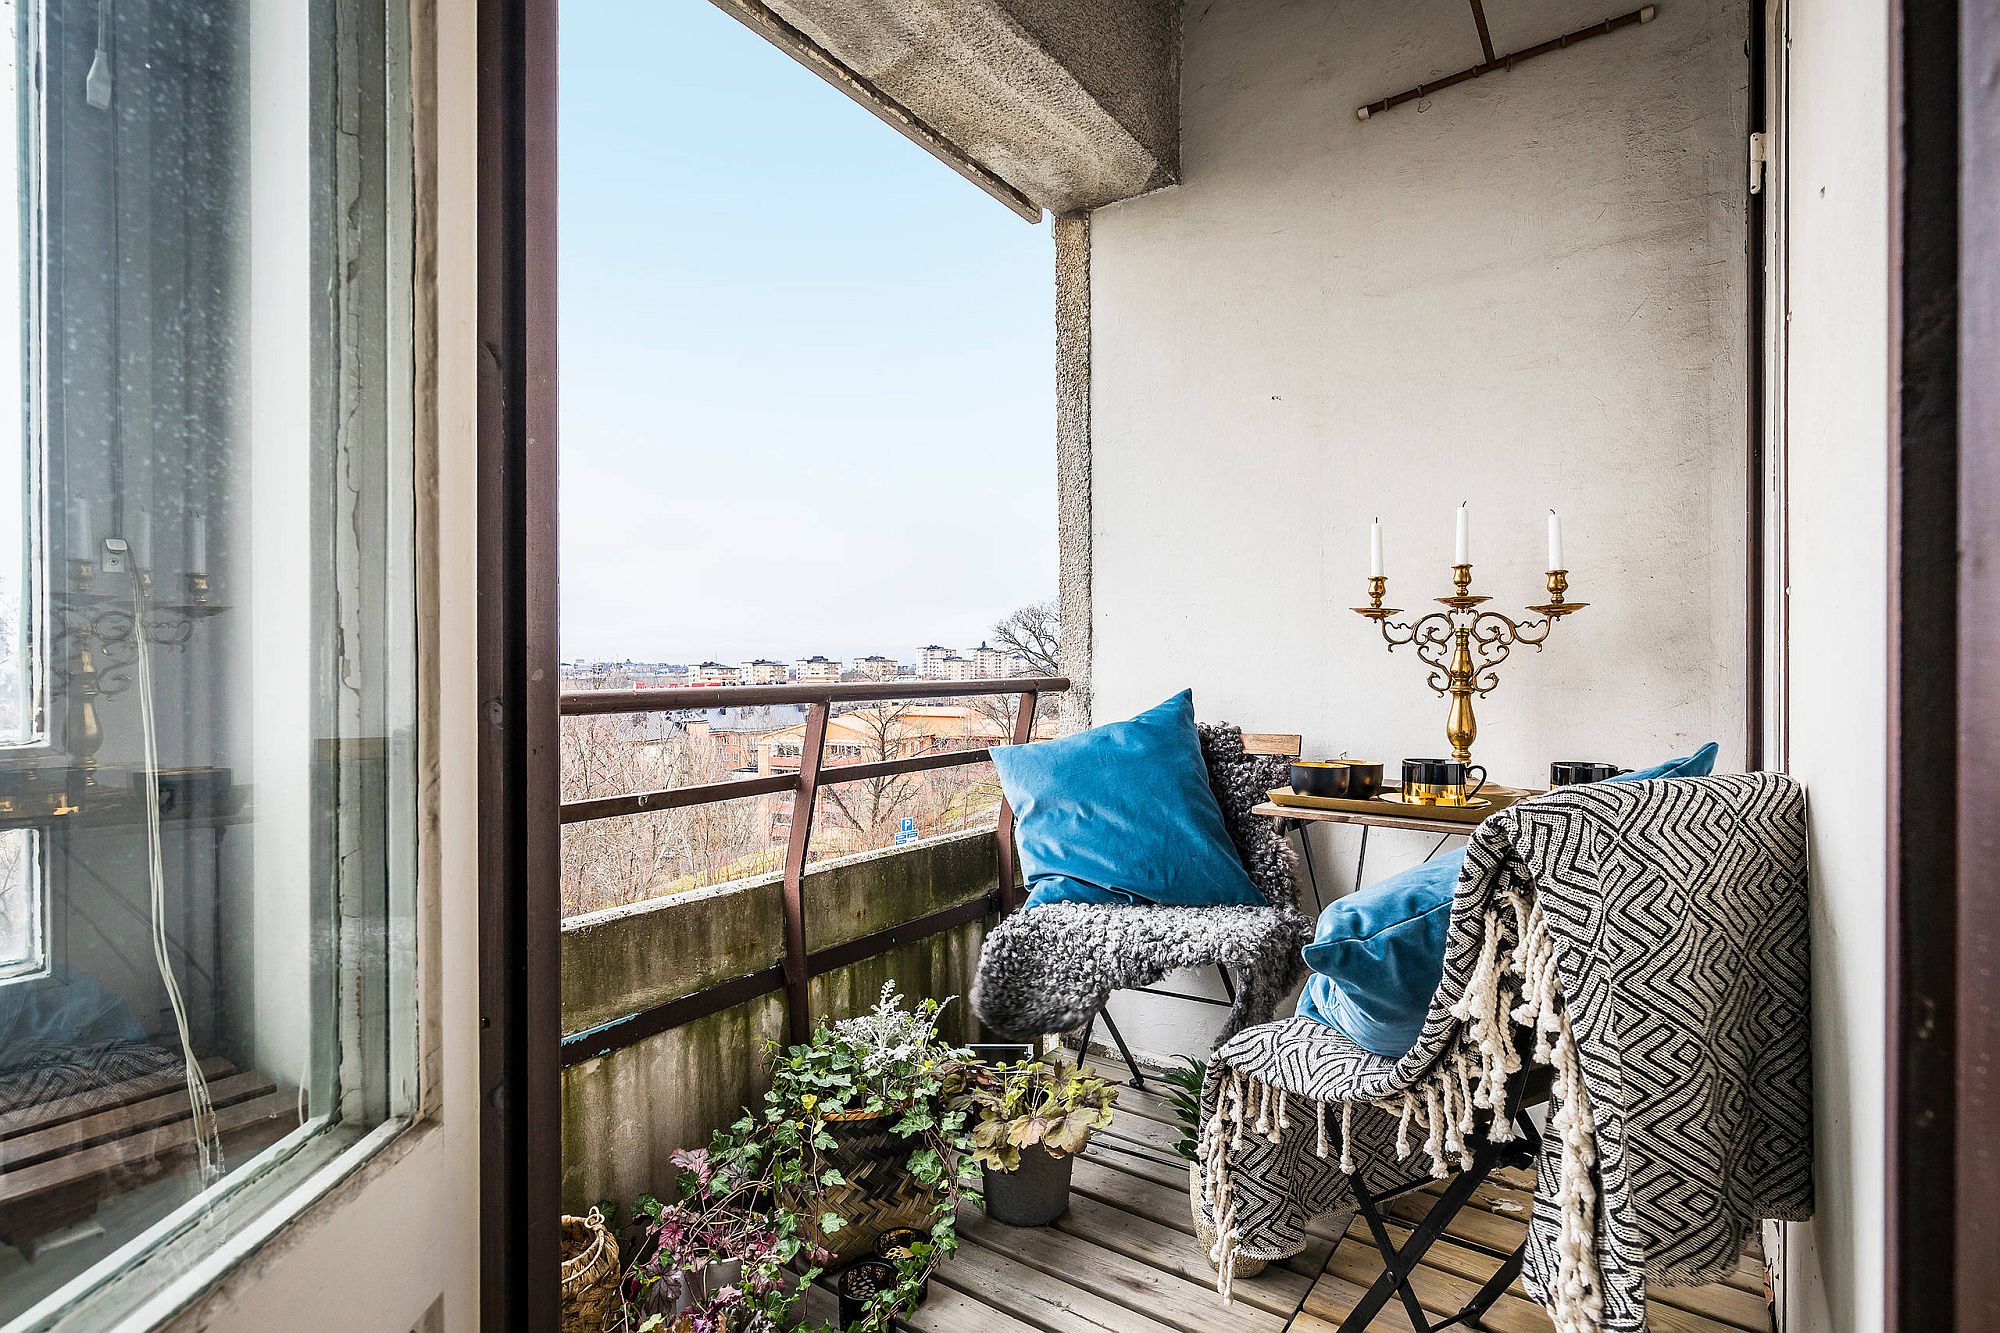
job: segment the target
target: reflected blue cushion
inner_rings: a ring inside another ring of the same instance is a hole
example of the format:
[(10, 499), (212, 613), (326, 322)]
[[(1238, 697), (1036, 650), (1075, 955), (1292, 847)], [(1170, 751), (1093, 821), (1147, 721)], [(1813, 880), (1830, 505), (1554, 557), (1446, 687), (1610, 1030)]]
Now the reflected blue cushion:
[[(1414, 1045), (1441, 977), (1451, 903), (1465, 851), (1461, 847), (1328, 905), (1319, 916), (1314, 941), (1302, 951), (1312, 972), (1298, 1002), (1297, 1014), (1331, 1025), (1365, 1050), (1381, 1056), (1397, 1057)], [(1711, 774), (1718, 746), (1709, 742), (1693, 754), (1612, 778), (1620, 783)]]
[(1189, 690), (1133, 718), (1051, 741), (992, 749), (993, 764), (1016, 818), (1016, 839), (1030, 907), (1066, 902), (1185, 905), (1261, 905), (1264, 900), (1250, 880), (1228, 835), (1203, 762)]

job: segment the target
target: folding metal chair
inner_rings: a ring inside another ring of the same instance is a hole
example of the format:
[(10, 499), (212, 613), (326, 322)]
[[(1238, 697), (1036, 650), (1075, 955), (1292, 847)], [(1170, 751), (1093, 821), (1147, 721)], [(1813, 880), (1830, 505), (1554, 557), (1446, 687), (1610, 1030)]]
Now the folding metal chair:
[(1427, 1173), (1378, 1192), (1368, 1190), (1358, 1175), (1347, 1178), (1358, 1210), (1384, 1263), (1383, 1271), (1339, 1326), (1339, 1333), (1363, 1333), (1392, 1297), (1399, 1299), (1415, 1333), (1432, 1333), (1455, 1326), (1474, 1325), (1520, 1275), (1525, 1258), (1526, 1238), (1457, 1314), (1436, 1321), (1423, 1309), (1409, 1280), (1427, 1253), (1494, 1170), (1504, 1167), (1530, 1167), (1540, 1151), (1541, 1137), (1526, 1111), (1549, 1099), (1552, 1070), (1526, 1068), (1510, 1089), (1506, 1114), (1517, 1126), (1522, 1137), (1505, 1143), (1486, 1142), (1486, 1130), (1494, 1115), (1489, 1111), (1476, 1130), (1481, 1140), (1470, 1169), (1458, 1173), (1404, 1242), (1398, 1247), (1381, 1210), (1389, 1201), (1424, 1188), (1432, 1179)]

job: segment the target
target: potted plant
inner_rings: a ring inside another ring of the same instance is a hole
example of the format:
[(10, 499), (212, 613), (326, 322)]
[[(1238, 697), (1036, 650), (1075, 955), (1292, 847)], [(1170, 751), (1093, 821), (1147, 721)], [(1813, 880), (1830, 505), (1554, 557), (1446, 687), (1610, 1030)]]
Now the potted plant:
[(1067, 1210), (1074, 1155), (1083, 1149), (1093, 1132), (1111, 1124), (1117, 1092), (1105, 1081), (1066, 1064), (1039, 1059), (977, 1071), (961, 1101), (972, 1118), (972, 1157), (983, 1168), (986, 1212), (997, 1221), (1017, 1226), (1045, 1226)]
[(611, 1327), (636, 1333), (761, 1333), (789, 1326), (790, 1313), (825, 1257), (803, 1237), (796, 1214), (767, 1208), (773, 1196), (768, 1175), (744, 1168), (741, 1153), (682, 1149), (670, 1158), (679, 1171), (679, 1196), (671, 1205), (641, 1194), (635, 1206), (642, 1229), (620, 1289), (619, 1318)]
[(1166, 1070), (1160, 1077), (1168, 1086), (1167, 1099), (1174, 1109), (1180, 1134), (1174, 1146), (1176, 1153), (1191, 1164), (1195, 1162), (1201, 1114), (1200, 1098), (1207, 1071), (1207, 1063), (1185, 1055), (1179, 1055), (1180, 1067)]
[(729, 1155), (739, 1170), (770, 1182), (775, 1210), (798, 1217), (801, 1237), (824, 1250), (831, 1264), (874, 1259), (878, 1239), (889, 1230), (912, 1229), (924, 1239), (897, 1246), (890, 1257), (897, 1279), (887, 1285), (880, 1270), (870, 1270), (868, 1289), (854, 1294), (872, 1312), (859, 1328), (884, 1329), (895, 1312), (914, 1307), (933, 1267), (956, 1249), (954, 1216), (970, 1166), (965, 1112), (955, 1104), (970, 1065), (967, 1052), (944, 1041), (937, 1028), (945, 1004), (929, 998), (908, 1007), (890, 982), (871, 1011), (853, 1018), (819, 1024), (810, 1043), (770, 1050), (771, 1085), (760, 1112), (748, 1114), (724, 1135)]

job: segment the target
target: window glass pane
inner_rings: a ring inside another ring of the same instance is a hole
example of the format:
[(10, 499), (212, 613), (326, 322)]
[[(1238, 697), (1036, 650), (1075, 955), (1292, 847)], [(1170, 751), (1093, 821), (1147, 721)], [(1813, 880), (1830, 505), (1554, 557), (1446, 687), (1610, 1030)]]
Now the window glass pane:
[(31, 830), (18, 828), (0, 831), (0, 981), (25, 977), (42, 970), (46, 962), (43, 933), (46, 905), (42, 891), (43, 881), (36, 859), (35, 837)]
[(0, 420), (0, 1066), (0, 1326), (35, 1327), (84, 1300), (92, 1326), (223, 1248), (255, 1208), (284, 1205), (287, 1183), (409, 1107), (414, 1025), (407, 988), (415, 860), (408, 153), (398, 110), (410, 103), (393, 11), (344, 0), (219, 7), (200, 0), (1, 0), (14, 157), (0, 174), (21, 218), (0, 251)]
[(41, 607), (41, 565), (36, 541), (41, 499), (36, 437), (27, 414), (29, 365), (24, 356), (24, 322), (29, 318), (34, 267), (23, 263), (32, 198), (24, 196), (22, 185), (33, 177), (22, 172), (23, 125), (34, 123), (20, 114), (21, 12), (14, 0), (0, 0), (0, 200), (15, 202), (17, 207), (0, 210), (0, 746), (32, 742), (40, 734), (39, 673), (30, 649)]

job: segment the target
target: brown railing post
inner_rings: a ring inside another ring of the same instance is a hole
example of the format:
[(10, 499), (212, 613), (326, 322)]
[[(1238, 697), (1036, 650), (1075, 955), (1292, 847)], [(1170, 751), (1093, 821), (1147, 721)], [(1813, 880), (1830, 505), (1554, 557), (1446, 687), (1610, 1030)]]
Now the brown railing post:
[[(998, 879), (997, 905), (1002, 916), (1019, 906), (1016, 882), (1016, 851), (1014, 841), (1014, 820), (1011, 808), (1003, 795), (999, 809), (996, 828)], [(1038, 701), (1037, 692), (1029, 691), (1022, 694), (1019, 699), (1012, 738), (1014, 744), (1026, 744), (1032, 737), (1032, 729)]]
[(789, 1039), (794, 1045), (809, 1040), (812, 1029), (809, 999), (810, 975), (803, 895), (803, 886), (830, 704), (823, 700), (810, 705), (801, 746), (800, 768), (794, 797), (783, 883), (784, 936), (785, 948), (783, 967), (785, 982)]

